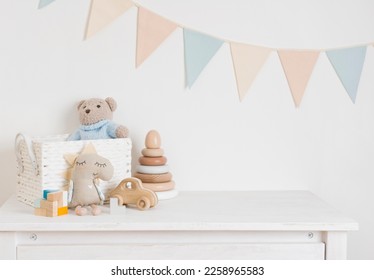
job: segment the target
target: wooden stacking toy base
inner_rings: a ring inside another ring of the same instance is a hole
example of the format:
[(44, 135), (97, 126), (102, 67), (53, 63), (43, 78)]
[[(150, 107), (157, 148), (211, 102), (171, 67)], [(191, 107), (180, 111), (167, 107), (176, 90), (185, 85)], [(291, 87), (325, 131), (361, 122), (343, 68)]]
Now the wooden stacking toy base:
[(175, 188), (175, 182), (173, 181), (168, 181), (170, 182), (160, 183), (142, 183), (143, 187), (151, 190), (155, 192), (160, 192), (167, 191), (171, 190)]
[(178, 190), (174, 189), (173, 190), (160, 192), (155, 192), (157, 196), (159, 201), (164, 200), (175, 198), (178, 194)]

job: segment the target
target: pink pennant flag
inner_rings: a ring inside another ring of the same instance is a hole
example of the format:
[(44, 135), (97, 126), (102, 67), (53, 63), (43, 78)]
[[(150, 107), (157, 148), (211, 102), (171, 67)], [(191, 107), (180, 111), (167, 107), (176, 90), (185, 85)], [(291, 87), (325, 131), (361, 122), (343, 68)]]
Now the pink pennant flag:
[(88, 19), (86, 29), (85, 35), (85, 39), (89, 38), (112, 22), (135, 4), (130, 0), (92, 0)]
[(235, 73), (238, 92), (240, 101), (243, 100), (251, 85), (254, 80), (269, 56), (271, 50), (266, 48), (237, 43), (230, 43), (231, 54)]
[(307, 85), (313, 70), (319, 56), (320, 51), (297, 51), (279, 50), (278, 53), (285, 74), (293, 97), (294, 102), (296, 107), (299, 107), (305, 91)]
[(136, 58), (136, 67), (140, 66), (159, 46), (178, 26), (174, 23), (139, 6), (138, 11), (137, 41)]

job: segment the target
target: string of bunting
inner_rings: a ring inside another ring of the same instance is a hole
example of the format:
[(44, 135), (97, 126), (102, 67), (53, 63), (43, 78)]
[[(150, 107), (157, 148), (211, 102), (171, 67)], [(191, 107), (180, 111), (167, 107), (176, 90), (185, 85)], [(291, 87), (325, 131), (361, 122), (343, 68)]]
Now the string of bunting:
[[(138, 10), (137, 24), (136, 69), (178, 28), (183, 28), (184, 56), (186, 75), (186, 86), (191, 88), (203, 70), (224, 43), (229, 43), (240, 102), (244, 99), (251, 85), (267, 60), (272, 51), (276, 51), (278, 55), (286, 77), (296, 108), (300, 105), (309, 80), (321, 52), (325, 52), (332, 66), (353, 103), (355, 103), (358, 88), (368, 45), (374, 46), (374, 42), (363, 45), (323, 50), (324, 49), (306, 50), (276, 49), (224, 40), (180, 25), (148, 10), (131, 0), (91, 0), (90, 8), (84, 38), (87, 39), (93, 36), (131, 8), (136, 6)], [(56, 0), (39, 0), (39, 9), (45, 7)]]

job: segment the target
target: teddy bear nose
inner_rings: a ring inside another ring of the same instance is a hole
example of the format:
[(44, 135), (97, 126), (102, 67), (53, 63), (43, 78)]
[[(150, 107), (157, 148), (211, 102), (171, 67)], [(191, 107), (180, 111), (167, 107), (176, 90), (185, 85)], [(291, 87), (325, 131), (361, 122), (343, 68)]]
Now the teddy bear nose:
[(89, 114), (90, 113), (90, 109), (85, 110), (86, 113)]

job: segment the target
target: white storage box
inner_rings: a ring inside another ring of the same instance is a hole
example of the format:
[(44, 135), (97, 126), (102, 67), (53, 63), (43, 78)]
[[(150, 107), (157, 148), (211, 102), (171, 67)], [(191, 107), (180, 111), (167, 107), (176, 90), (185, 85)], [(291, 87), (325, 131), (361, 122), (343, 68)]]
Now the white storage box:
[(131, 177), (131, 155), (132, 143), (130, 138), (107, 139), (97, 140), (75, 141), (65, 141), (68, 135), (59, 135), (46, 137), (32, 138), (31, 139), (22, 134), (17, 134), (15, 142), (15, 147), (18, 164), (18, 169), (17, 196), (18, 200), (33, 206), (35, 200), (43, 196), (43, 190), (48, 189), (55, 189), (66, 190), (69, 183), (64, 176), (69, 167), (68, 163), (64, 158), (65, 154), (79, 154), (87, 143), (92, 143), (98, 154), (108, 159), (114, 167), (114, 173), (111, 181), (101, 181), (100, 188), (106, 197), (110, 190), (117, 186), (124, 178)]

